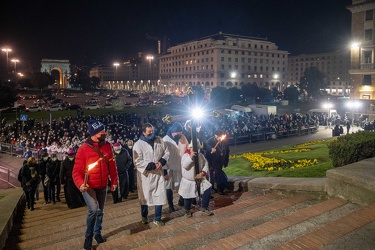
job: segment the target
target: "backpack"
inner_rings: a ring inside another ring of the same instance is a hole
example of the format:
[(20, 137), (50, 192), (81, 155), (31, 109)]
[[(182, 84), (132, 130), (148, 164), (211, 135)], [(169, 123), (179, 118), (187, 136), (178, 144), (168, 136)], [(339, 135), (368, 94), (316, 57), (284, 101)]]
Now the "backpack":
[(22, 182), (22, 171), (24, 166), (22, 166), (19, 171), (18, 176), (18, 181), (21, 182)]

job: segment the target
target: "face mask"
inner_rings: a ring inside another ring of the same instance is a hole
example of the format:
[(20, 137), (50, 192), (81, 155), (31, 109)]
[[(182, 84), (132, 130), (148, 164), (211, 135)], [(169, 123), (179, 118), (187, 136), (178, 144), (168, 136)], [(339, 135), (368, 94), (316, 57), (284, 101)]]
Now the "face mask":
[(99, 142), (101, 142), (105, 141), (106, 137), (106, 135), (104, 134), (100, 134), (102, 135), (98, 138), (97, 138)]
[(74, 157), (69, 157), (68, 156), (69, 160), (73, 161), (74, 159)]
[(128, 146), (130, 150), (131, 149), (132, 149), (133, 146)]
[(200, 132), (201, 128), (199, 127), (197, 127), (196, 130), (198, 133)]
[(181, 137), (181, 136), (182, 135), (178, 134), (174, 136), (174, 140), (178, 141)]
[(43, 160), (46, 161), (48, 160), (48, 157), (43, 157)]
[(114, 150), (115, 153), (118, 154), (120, 153), (121, 149), (119, 150)]
[(52, 161), (56, 161), (58, 159), (54, 157), (53, 156)]
[(149, 141), (153, 141), (155, 139), (155, 135), (153, 134), (154, 133), (150, 134), (144, 137)]

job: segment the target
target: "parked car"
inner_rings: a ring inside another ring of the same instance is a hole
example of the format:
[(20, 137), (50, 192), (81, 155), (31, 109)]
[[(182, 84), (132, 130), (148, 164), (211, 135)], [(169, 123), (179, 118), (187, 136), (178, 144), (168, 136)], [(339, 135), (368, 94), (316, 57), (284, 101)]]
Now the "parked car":
[(55, 99), (51, 101), (51, 104), (56, 104), (63, 103), (63, 100), (61, 99)]
[(102, 108), (107, 108), (105, 109), (113, 108), (113, 105), (110, 103), (108, 103), (104, 105), (103, 104)]
[(31, 105), (33, 106), (30, 106), (27, 108), (26, 109), (27, 112), (38, 112), (42, 111), (42, 108), (40, 106), (36, 105)]
[(76, 98), (77, 96), (73, 94), (65, 94), (64, 97), (69, 98)]
[(53, 105), (52, 105), (48, 107), (47, 106), (47, 111), (60, 111), (64, 108), (61, 107), (61, 105), (57, 104)]
[(100, 108), (98, 104), (88, 104), (83, 107), (86, 109), (99, 109)]
[(156, 100), (158, 101), (154, 101), (154, 105), (157, 106), (163, 106), (167, 104), (164, 100), (160, 99)]
[(66, 107), (66, 110), (78, 110), (82, 109), (82, 106), (77, 104), (72, 104), (74, 105), (70, 105)]
[(137, 106), (140, 107), (147, 107), (151, 105), (150, 101), (142, 101), (138, 103)]
[(135, 105), (133, 103), (129, 102), (125, 102), (124, 104), (124, 108), (130, 107), (134, 107)]

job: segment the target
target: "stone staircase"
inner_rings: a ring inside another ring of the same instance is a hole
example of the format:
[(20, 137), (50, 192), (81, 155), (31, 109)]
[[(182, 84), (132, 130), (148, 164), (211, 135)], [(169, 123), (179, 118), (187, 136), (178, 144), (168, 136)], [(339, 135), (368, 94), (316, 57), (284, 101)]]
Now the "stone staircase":
[[(214, 211), (214, 216), (207, 216), (200, 212), (198, 206), (194, 212), (192, 218), (187, 219), (183, 218), (183, 208), (171, 213), (163, 212), (164, 227), (157, 227), (152, 223), (146, 225), (140, 224), (140, 207), (135, 193), (131, 194), (128, 200), (117, 204), (113, 204), (111, 194), (107, 196), (102, 234), (107, 238), (107, 242), (98, 245), (94, 245), (94, 249), (221, 249), (318, 249), (322, 248), (335, 249), (335, 242), (344, 241), (348, 235), (352, 235), (365, 226), (375, 224), (375, 204), (365, 205), (354, 204), (338, 198), (326, 199), (316, 199), (307, 193), (303, 194), (288, 195), (276, 193), (261, 194), (253, 192), (231, 192), (223, 196), (215, 194), (210, 203), (210, 209)], [(14, 228), (4, 249), (82, 249), (84, 238), (87, 208), (68, 209), (63, 198), (61, 203), (42, 205), (43, 201), (39, 200), (34, 211), (24, 210), (19, 226)], [(153, 208), (149, 208), (150, 222), (153, 218)], [(367, 249), (375, 249), (373, 244)]]

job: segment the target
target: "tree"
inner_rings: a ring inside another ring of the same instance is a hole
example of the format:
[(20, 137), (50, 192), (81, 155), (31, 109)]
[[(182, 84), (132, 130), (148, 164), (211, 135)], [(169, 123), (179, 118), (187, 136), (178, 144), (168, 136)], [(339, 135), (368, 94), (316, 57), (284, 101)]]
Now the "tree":
[(51, 75), (45, 72), (36, 72), (32, 74), (30, 82), (31, 86), (31, 87), (36, 88), (41, 90), (49, 86), (54, 84), (55, 80)]
[(69, 80), (69, 83), (72, 87), (80, 89), (87, 90), (96, 89), (96, 87), (92, 86), (91, 85), (91, 80), (88, 75), (88, 74), (81, 70), (77, 70), (76, 72), (72, 73), (72, 74)]
[(297, 87), (294, 85), (290, 85), (292, 86), (288, 86), (284, 91), (284, 99), (289, 100), (287, 101), (293, 102), (297, 101), (300, 94), (300, 92), (299, 92)]
[(92, 87), (96, 89), (100, 87), (100, 80), (101, 82), (100, 78), (94, 76), (90, 78), (91, 84)]
[(236, 103), (241, 100), (241, 90), (236, 87), (231, 87), (233, 88), (230, 88), (226, 90), (227, 94), (228, 97), (229, 95), (229, 98), (225, 98), (223, 99), (228, 99), (228, 102), (231, 103)]
[(0, 82), (0, 108), (2, 108), (12, 106), (17, 99), (17, 92), (15, 88), (15, 84), (12, 82)]
[(282, 97), (282, 93), (275, 87), (271, 89), (271, 96), (272, 96), (274, 100), (280, 100)]
[(306, 92), (307, 93), (309, 97), (316, 99), (322, 92), (321, 90), (326, 90), (324, 89), (328, 86), (328, 82), (324, 74), (315, 67), (310, 67), (305, 70), (304, 75), (300, 78), (300, 82), (297, 84), (300, 89), (304, 94), (304, 99), (305, 97)]
[(256, 83), (248, 83), (242, 86), (242, 92), (245, 97), (245, 99), (249, 101), (250, 102), (254, 103), (258, 96), (259, 92), (259, 88)]
[(216, 87), (212, 89), (211, 96), (211, 101), (214, 105), (219, 106), (225, 105), (229, 102), (226, 101), (228, 101), (226, 97), (227, 91), (227, 89), (223, 87)]

